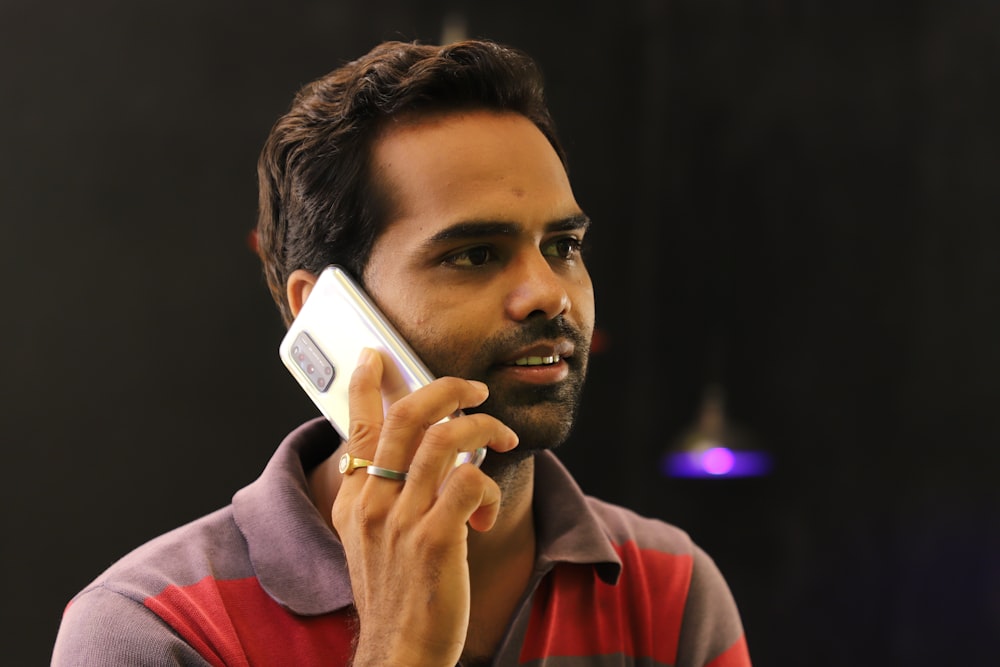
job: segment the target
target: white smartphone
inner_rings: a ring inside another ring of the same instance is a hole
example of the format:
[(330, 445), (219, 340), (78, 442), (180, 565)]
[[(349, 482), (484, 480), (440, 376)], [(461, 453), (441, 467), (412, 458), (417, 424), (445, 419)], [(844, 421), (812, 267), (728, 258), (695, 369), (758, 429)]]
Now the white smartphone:
[[(348, 439), (349, 425), (348, 389), (351, 376), (363, 348), (372, 348), (382, 353), (384, 365), (382, 390), (384, 410), (405, 395), (431, 382), (435, 378), (408, 344), (356, 282), (340, 266), (332, 265), (322, 271), (296, 318), (290, 326), (279, 347), (280, 358), (307, 394), (344, 440)], [(479, 448), (471, 452), (457, 454), (456, 465), (471, 463), (478, 467), (485, 458), (486, 448)], [(461, 416), (460, 411), (445, 420)]]

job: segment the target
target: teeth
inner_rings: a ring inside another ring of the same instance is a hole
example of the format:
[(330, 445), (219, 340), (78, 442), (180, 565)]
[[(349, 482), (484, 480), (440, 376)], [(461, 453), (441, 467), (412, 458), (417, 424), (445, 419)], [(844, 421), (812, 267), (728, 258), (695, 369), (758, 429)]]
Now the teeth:
[(518, 359), (514, 362), (514, 365), (521, 366), (526, 366), (549, 365), (557, 362), (561, 359), (559, 355), (555, 355), (553, 356), (535, 356)]

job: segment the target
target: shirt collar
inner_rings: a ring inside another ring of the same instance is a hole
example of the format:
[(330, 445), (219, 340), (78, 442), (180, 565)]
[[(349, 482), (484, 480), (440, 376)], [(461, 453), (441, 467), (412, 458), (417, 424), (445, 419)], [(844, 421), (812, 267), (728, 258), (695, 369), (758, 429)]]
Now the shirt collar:
[(337, 434), (324, 418), (317, 418), (300, 426), (284, 439), (259, 478), (236, 494), (233, 499), (234, 518), (246, 540), (253, 569), (261, 585), (275, 600), (299, 615), (318, 615), (353, 604), (353, 598), (342, 545), (320, 515), (309, 495), (306, 474), (334, 451), (340, 442)]
[(538, 554), (536, 568), (546, 570), (561, 562), (581, 564), (592, 564), (603, 581), (609, 584), (616, 583), (621, 570), (621, 562), (602, 523), (591, 509), (586, 497), (567, 469), (551, 451), (542, 451), (535, 456), (534, 513)]

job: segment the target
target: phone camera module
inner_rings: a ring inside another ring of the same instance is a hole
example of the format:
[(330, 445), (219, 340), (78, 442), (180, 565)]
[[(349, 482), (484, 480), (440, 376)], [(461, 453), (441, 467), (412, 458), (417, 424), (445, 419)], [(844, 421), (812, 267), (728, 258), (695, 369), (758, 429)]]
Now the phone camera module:
[(292, 356), (302, 371), (314, 386), (321, 391), (327, 391), (335, 375), (335, 370), (333, 366), (304, 330), (298, 334), (290, 350)]

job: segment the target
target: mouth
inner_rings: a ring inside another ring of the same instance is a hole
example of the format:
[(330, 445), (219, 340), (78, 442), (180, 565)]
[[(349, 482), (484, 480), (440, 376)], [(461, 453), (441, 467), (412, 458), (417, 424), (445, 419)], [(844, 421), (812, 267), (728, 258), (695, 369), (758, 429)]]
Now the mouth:
[(500, 364), (504, 366), (527, 367), (541, 367), (557, 365), (566, 360), (574, 354), (574, 344), (566, 340), (561, 340), (554, 343), (538, 343), (515, 352), (505, 361)]
[(547, 356), (530, 356), (519, 358), (506, 365), (523, 366), (542, 366), (551, 365), (557, 363), (561, 360), (561, 356), (558, 354)]

